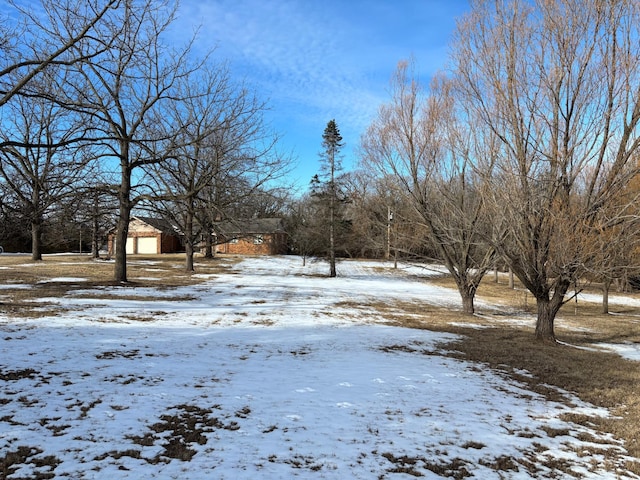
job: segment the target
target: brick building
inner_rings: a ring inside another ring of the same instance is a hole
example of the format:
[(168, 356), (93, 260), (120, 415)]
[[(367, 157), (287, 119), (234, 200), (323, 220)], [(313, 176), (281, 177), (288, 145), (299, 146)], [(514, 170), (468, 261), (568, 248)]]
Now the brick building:
[(278, 218), (262, 218), (219, 222), (215, 226), (216, 241), (217, 245), (216, 249), (217, 253), (234, 254), (267, 255), (287, 254), (287, 236), (282, 219)]

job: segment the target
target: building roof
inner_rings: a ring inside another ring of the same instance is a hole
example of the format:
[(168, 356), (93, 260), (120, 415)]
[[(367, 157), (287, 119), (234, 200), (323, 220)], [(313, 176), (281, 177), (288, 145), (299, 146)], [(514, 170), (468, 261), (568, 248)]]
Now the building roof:
[(228, 237), (242, 235), (260, 234), (281, 233), (285, 233), (284, 224), (281, 218), (254, 218), (248, 219), (228, 220), (216, 223), (214, 227), (217, 234)]
[(179, 235), (180, 231), (178, 227), (167, 220), (163, 218), (147, 217), (140, 216), (136, 215), (131, 217), (133, 219), (137, 219), (159, 230), (164, 233)]

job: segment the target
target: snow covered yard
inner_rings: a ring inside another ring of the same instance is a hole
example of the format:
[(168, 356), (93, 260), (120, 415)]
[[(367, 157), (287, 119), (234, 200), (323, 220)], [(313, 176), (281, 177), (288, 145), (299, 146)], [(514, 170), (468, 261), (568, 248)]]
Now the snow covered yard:
[(444, 306), (458, 306), (459, 298), (455, 291), (417, 280), (409, 268), (396, 271), (377, 262), (341, 262), (337, 279), (322, 278), (327, 266), (319, 263), (302, 267), (299, 257), (267, 257), (245, 259), (226, 274), (212, 275), (201, 284), (170, 289), (111, 287), (82, 289), (63, 297), (46, 299), (59, 305), (61, 314), (32, 319), (0, 317), (0, 470), (0, 478), (203, 478), (232, 479), (323, 478), (327, 479), (426, 478), (639, 478), (623, 470), (626, 453), (619, 442), (587, 427), (561, 420), (565, 413), (605, 416), (610, 413), (573, 398), (570, 404), (551, 402), (485, 367), (445, 356), (453, 335), (389, 326), (377, 310), (367, 307), (367, 302), (407, 299)]

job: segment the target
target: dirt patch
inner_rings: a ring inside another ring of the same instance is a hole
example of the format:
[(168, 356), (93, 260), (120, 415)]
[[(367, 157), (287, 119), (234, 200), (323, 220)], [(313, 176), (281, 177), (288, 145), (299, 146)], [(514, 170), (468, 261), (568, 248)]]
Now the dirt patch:
[(43, 452), (40, 448), (25, 446), (18, 446), (15, 450), (5, 453), (4, 456), (0, 456), (0, 478), (7, 478), (15, 473), (21, 465), (30, 465), (30, 470), (29, 479), (34, 480), (43, 480), (55, 478), (54, 469), (61, 463), (56, 457), (51, 455), (43, 456), (39, 455)]
[(421, 472), (415, 468), (426, 469), (440, 476), (460, 480), (472, 476), (466, 468), (467, 463), (464, 459), (455, 458), (450, 461), (446, 462), (430, 460), (425, 458), (413, 457), (405, 455), (397, 456), (387, 452), (380, 455), (395, 466), (387, 470), (390, 473), (404, 473), (415, 477), (419, 477), (423, 476)]
[[(138, 436), (127, 437), (135, 444), (145, 446), (151, 446), (162, 440), (163, 451), (159, 454), (152, 458), (144, 459), (152, 465), (161, 462), (167, 462), (171, 459), (177, 459), (183, 461), (190, 461), (197, 452), (194, 445), (206, 445), (208, 441), (207, 434), (220, 429), (235, 431), (241, 428), (236, 420), (222, 419), (212, 413), (220, 407), (216, 405), (211, 408), (202, 408), (198, 406), (184, 404), (170, 408), (175, 411), (161, 416), (158, 422), (149, 427), (150, 431)], [(141, 458), (139, 451), (134, 449), (112, 452), (104, 457), (108, 456), (118, 459), (117, 455)], [(247, 418), (251, 412), (250, 407), (244, 407), (234, 413), (236, 418)]]
[(127, 351), (116, 350), (106, 351), (96, 355), (96, 359), (105, 360), (121, 358), (132, 359), (139, 357), (139, 352), (138, 348), (133, 350)]
[(291, 457), (285, 458), (281, 458), (274, 454), (268, 457), (268, 461), (271, 463), (282, 463), (290, 465), (293, 469), (307, 469), (313, 471), (318, 471), (322, 470), (323, 466), (321, 463), (316, 462), (315, 458), (311, 456), (299, 455), (294, 455)]
[(23, 379), (32, 379), (39, 373), (33, 369), (29, 368), (28, 369), (14, 370), (4, 370), (0, 371), (0, 380), (7, 381), (13, 381)]

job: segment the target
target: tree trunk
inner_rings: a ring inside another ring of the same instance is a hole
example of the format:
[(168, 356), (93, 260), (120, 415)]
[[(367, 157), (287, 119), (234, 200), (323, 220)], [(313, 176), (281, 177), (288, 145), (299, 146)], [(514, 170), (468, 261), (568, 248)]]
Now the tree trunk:
[(535, 331), (535, 336), (536, 340), (548, 343), (556, 344), (556, 339), (554, 329), (554, 324), (555, 318), (562, 304), (562, 301), (566, 292), (566, 288), (564, 293), (555, 292), (552, 298), (544, 297), (536, 298), (537, 308), (537, 319)]
[(462, 302), (463, 313), (467, 315), (473, 315), (475, 312), (474, 299), (476, 290), (473, 286), (462, 285), (458, 287)]
[(92, 257), (97, 260), (100, 256), (99, 249), (100, 251), (99, 226), (99, 196), (96, 190), (95, 194), (93, 207), (92, 224)]
[(389, 205), (387, 208), (387, 242), (385, 254), (385, 259), (388, 260), (390, 259), (391, 245), (391, 209)]
[(609, 312), (609, 294), (611, 282), (611, 279), (606, 278), (603, 282), (603, 288), (602, 313), (604, 314), (608, 314)]
[(475, 310), (474, 307), (474, 296), (470, 294), (467, 294), (462, 296), (463, 313), (467, 315), (473, 315)]
[(554, 323), (555, 315), (551, 310), (549, 301), (546, 299), (537, 299), (537, 308), (538, 312), (535, 333), (536, 340), (552, 343), (556, 342), (554, 331)]
[(186, 219), (184, 235), (185, 239), (185, 250), (186, 256), (185, 265), (185, 269), (187, 273), (194, 273), (194, 264), (193, 231), (193, 215), (189, 212)]
[(129, 154), (129, 144), (124, 140), (120, 142), (120, 152), (122, 156), (121, 163), (121, 181), (118, 198), (119, 202), (119, 212), (118, 221), (115, 238), (116, 242), (115, 256), (114, 281), (124, 283), (128, 282), (127, 275), (126, 243), (127, 241), (129, 224), (132, 207), (132, 203), (130, 199), (131, 187), (131, 170), (128, 164)]
[(126, 244), (127, 242), (130, 214), (130, 210), (121, 206), (121, 209), (119, 214), (115, 237), (115, 256), (114, 279), (116, 282), (127, 283), (127, 278)]
[(330, 200), (330, 223), (329, 227), (330, 231), (330, 250), (329, 254), (330, 258), (330, 274), (329, 276), (333, 278), (337, 276), (336, 268), (335, 247), (335, 224), (334, 226), (335, 218), (335, 213), (334, 209), (335, 207), (333, 194), (332, 192), (332, 197)]
[(336, 266), (335, 251), (331, 250), (330, 255), (330, 274), (329, 276), (333, 278), (337, 276)]
[(92, 253), (92, 258), (97, 259), (100, 257), (100, 244), (98, 232), (99, 228), (97, 216), (93, 218), (92, 233), (92, 248), (91, 255)]
[(42, 260), (42, 243), (41, 239), (42, 235), (42, 225), (40, 219), (32, 221), (31, 225), (32, 229), (32, 260), (37, 261)]
[(185, 261), (185, 271), (188, 273), (192, 273), (195, 271), (194, 266), (194, 252), (193, 243), (188, 239), (185, 243), (186, 260)]
[(211, 229), (209, 227), (205, 228), (205, 248), (204, 257), (209, 259), (214, 258), (215, 252), (213, 246), (213, 242), (212, 237), (213, 237)]

